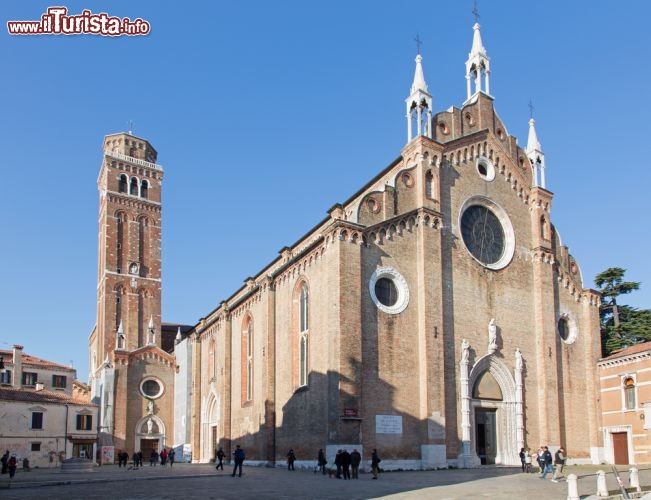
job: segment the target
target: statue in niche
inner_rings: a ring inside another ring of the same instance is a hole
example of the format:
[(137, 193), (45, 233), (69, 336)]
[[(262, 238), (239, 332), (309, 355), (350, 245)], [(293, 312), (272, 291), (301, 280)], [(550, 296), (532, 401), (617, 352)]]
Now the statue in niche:
[(462, 352), (461, 363), (468, 363), (469, 357), (469, 351), (470, 345), (466, 339), (463, 339), (462, 344)]
[(147, 412), (149, 415), (153, 414), (154, 406), (154, 405), (153, 401), (149, 400), (147, 404)]
[(516, 360), (516, 370), (518, 371), (522, 371), (523, 367), (523, 357), (521, 352), (519, 348), (516, 348), (515, 356)]
[(147, 424), (147, 432), (148, 434), (152, 434), (153, 428), (153, 421), (151, 417), (147, 420), (146, 426)]
[(488, 333), (489, 337), (488, 346), (488, 350), (489, 354), (494, 353), (497, 349), (497, 327), (495, 323), (495, 319), (491, 317), (488, 327)]

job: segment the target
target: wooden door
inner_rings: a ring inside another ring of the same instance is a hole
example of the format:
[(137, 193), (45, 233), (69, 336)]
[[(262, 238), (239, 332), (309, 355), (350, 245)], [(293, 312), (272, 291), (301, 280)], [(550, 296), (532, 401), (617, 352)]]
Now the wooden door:
[(629, 464), (628, 441), (628, 434), (625, 432), (619, 432), (617, 433), (612, 433), (612, 437), (614, 453), (614, 463), (617, 464), (625, 465)]

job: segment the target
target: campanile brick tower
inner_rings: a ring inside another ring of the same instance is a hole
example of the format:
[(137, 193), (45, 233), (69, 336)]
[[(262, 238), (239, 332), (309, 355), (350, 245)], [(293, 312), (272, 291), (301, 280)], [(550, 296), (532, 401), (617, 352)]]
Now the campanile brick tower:
[(102, 446), (114, 446), (115, 453), (125, 449), (130, 455), (140, 450), (148, 457), (151, 449), (159, 450), (166, 445), (166, 435), (172, 431), (173, 380), (174, 358), (161, 348), (161, 192), (163, 168), (156, 164), (157, 153), (150, 143), (129, 133), (106, 135), (103, 147), (103, 161), (98, 179), (99, 199), (99, 247), (97, 301), (97, 322), (90, 338), (90, 378), (94, 399), (101, 407), (99, 427)]

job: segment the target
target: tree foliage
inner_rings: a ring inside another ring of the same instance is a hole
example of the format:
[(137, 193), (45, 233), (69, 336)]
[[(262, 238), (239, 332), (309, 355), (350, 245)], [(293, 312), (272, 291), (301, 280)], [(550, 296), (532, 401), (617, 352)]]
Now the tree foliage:
[(640, 283), (624, 281), (625, 269), (616, 267), (607, 269), (596, 276), (595, 283), (602, 295), (600, 314), (602, 349), (602, 356), (607, 356), (620, 349), (644, 342), (651, 341), (651, 310), (647, 309), (642, 310), (618, 303), (619, 296), (627, 294), (640, 288)]

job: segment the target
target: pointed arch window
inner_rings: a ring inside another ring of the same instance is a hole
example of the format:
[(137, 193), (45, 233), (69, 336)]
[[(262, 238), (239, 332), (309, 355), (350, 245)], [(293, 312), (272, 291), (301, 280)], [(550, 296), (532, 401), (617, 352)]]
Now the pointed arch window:
[(208, 370), (209, 380), (215, 379), (215, 340), (211, 339), (209, 342), (208, 363)]
[(122, 290), (119, 286), (115, 291), (115, 328), (118, 329), (122, 320)]
[(121, 273), (123, 266), (123, 258), (124, 252), (123, 250), (124, 246), (125, 232), (124, 215), (119, 212), (116, 216), (116, 241), (116, 272)]
[(148, 190), (149, 184), (147, 180), (143, 180), (141, 184), (141, 197), (145, 199), (149, 198), (148, 197)]
[(242, 335), (242, 396), (243, 402), (247, 402), (253, 400), (253, 364), (254, 360), (253, 353), (253, 319), (249, 316), (244, 323)]
[(307, 284), (303, 284), (300, 290), (299, 299), (299, 386), (306, 386), (308, 382), (309, 337), (309, 296)]
[(433, 174), (429, 170), (426, 175), (426, 197), (430, 199), (434, 199), (434, 179)]
[(146, 250), (148, 241), (148, 221), (144, 216), (138, 220), (139, 226), (139, 259), (140, 267), (139, 265), (140, 276), (145, 276), (146, 274), (147, 254)]

